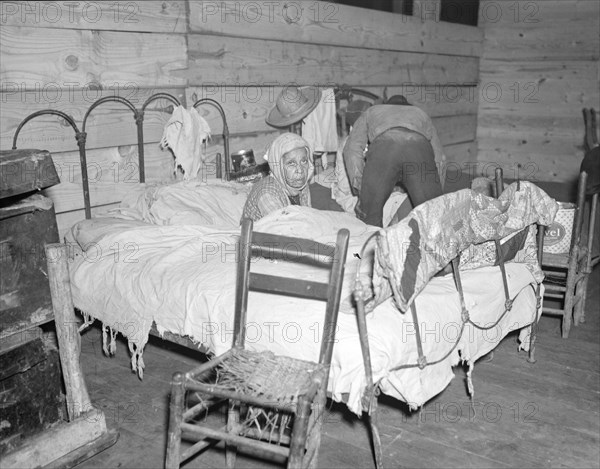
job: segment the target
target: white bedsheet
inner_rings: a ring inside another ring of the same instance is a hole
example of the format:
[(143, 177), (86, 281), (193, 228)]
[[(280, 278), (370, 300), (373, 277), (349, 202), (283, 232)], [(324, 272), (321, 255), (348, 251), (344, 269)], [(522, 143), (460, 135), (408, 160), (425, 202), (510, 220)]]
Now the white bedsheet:
[[(160, 213), (165, 224), (151, 224), (143, 221), (140, 199), (128, 202), (127, 209), (111, 213), (128, 219), (109, 217), (80, 222), (72, 230), (74, 239), (82, 248), (70, 266), (72, 289), (75, 306), (88, 315), (127, 337), (132, 345), (134, 366), (142, 368), (141, 354), (153, 321), (161, 332), (168, 331), (188, 336), (219, 354), (229, 349), (232, 338), (232, 318), (235, 294), (235, 245), (240, 228), (231, 224), (239, 207), (229, 208), (224, 221), (218, 213), (204, 214), (198, 224), (192, 224), (196, 219), (190, 216), (190, 225), (177, 213), (181, 206), (165, 203), (159, 197), (152, 202), (166, 209)], [(528, 326), (536, 317), (533, 277), (522, 264), (507, 264), (510, 294), (516, 303), (496, 328), (486, 332), (467, 326), (458, 346), (445, 361), (421, 370), (416, 368), (389, 372), (396, 365), (416, 362), (417, 352), (411, 317), (401, 314), (390, 300), (382, 304), (368, 317), (370, 346), (375, 378), (380, 379), (383, 392), (418, 407), (443, 390), (453, 377), (452, 367), (462, 360), (473, 361), (493, 349), (508, 332)], [(351, 411), (360, 413), (360, 400), (365, 380), (355, 315), (349, 299), (359, 259), (355, 256), (374, 229), (345, 213), (320, 211), (294, 206), (276, 212), (255, 223), (255, 230), (310, 238), (333, 244), (338, 228), (347, 227), (351, 234), (329, 389), (336, 401), (346, 400)], [(261, 293), (250, 293), (246, 346), (259, 350), (269, 348), (275, 352), (312, 360), (317, 358), (324, 308), (323, 302), (299, 300)], [(456, 340), (461, 325), (459, 301), (452, 276), (433, 279), (416, 300), (427, 361), (433, 361), (445, 354)], [(479, 324), (492, 324), (504, 310), (504, 298), (499, 268), (488, 267), (462, 273), (463, 283), (467, 304), (472, 320)], [(175, 185), (174, 189), (162, 189), (165, 199), (185, 201), (183, 210), (189, 214), (195, 199), (202, 203), (202, 193), (215, 188), (187, 183)], [(299, 278), (319, 278), (313, 268), (261, 260), (255, 266), (258, 270)], [(238, 196), (234, 185), (230, 190), (219, 188), (221, 201)], [(368, 254), (362, 263), (363, 277), (369, 275), (370, 263)], [(190, 189), (201, 196), (184, 197)], [(212, 226), (204, 225), (210, 217)]]

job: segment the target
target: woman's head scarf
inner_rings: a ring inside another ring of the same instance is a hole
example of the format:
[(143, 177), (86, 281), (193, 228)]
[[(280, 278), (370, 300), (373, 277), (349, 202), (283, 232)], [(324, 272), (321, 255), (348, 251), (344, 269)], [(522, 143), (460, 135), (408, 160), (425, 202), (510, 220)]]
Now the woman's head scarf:
[[(310, 194), (308, 185), (314, 173), (314, 167), (312, 159), (312, 152), (309, 143), (298, 135), (291, 133), (284, 133), (273, 141), (267, 153), (266, 158), (269, 164), (272, 176), (280, 183), (288, 196), (293, 196), (299, 194), (301, 205), (305, 205), (310, 206)], [(286, 181), (282, 164), (282, 159), (284, 154), (297, 148), (306, 148), (309, 163), (306, 184), (299, 190), (288, 185)]]

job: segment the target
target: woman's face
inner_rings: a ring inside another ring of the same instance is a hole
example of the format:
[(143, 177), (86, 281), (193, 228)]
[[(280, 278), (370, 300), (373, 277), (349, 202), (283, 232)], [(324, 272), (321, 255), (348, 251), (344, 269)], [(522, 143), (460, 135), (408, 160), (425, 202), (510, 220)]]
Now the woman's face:
[(284, 154), (281, 161), (283, 166), (283, 173), (287, 184), (292, 188), (299, 189), (303, 188), (308, 178), (309, 160), (306, 148), (296, 148)]

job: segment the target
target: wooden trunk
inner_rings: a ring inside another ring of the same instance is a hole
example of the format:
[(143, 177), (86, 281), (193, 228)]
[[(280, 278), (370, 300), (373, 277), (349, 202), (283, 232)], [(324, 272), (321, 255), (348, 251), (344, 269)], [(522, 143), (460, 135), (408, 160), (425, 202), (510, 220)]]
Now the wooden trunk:
[(40, 338), (30, 341), (2, 354), (0, 362), (0, 405), (2, 409), (2, 424), (0, 428), (0, 456), (21, 445), (24, 439), (49, 428), (64, 418), (64, 396), (62, 392), (61, 371), (58, 350)]
[(57, 173), (50, 153), (45, 150), (26, 149), (22, 150), (12, 150), (0, 152), (0, 198), (5, 199), (12, 196), (25, 194), (40, 189), (46, 188), (60, 183), (59, 177)]
[(0, 265), (2, 272), (0, 283), (0, 339), (26, 329), (53, 320), (53, 313), (47, 275), (46, 258), (44, 250), (45, 243), (54, 243), (58, 241), (58, 234), (53, 204), (51, 200), (37, 193), (9, 205), (0, 206)]

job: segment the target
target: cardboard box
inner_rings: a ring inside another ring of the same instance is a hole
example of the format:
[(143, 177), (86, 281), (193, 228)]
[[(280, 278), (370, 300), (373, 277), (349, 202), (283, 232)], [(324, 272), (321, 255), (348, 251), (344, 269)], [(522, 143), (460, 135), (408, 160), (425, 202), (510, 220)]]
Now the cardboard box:
[(561, 254), (568, 253), (570, 249), (576, 208), (575, 204), (559, 202), (559, 208), (554, 221), (549, 227), (546, 227), (544, 239), (544, 253)]

